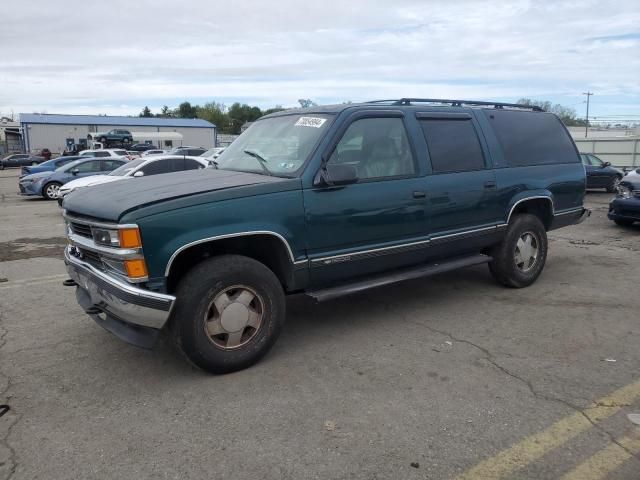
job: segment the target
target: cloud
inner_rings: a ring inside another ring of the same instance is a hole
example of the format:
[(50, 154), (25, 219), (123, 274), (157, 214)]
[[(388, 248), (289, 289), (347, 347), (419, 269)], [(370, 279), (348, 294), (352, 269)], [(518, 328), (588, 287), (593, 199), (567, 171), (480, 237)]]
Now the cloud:
[[(4, 10), (0, 41), (6, 47), (0, 61), (0, 110), (85, 113), (92, 108), (101, 113), (137, 113), (145, 104), (228, 99), (249, 100), (261, 105), (293, 105), (301, 96), (327, 102), (417, 96), (515, 100), (520, 97), (555, 98), (572, 104), (582, 91), (595, 90), (593, 110), (612, 111), (620, 98), (640, 108), (640, 57), (638, 53), (640, 10), (634, 2), (622, 1), (443, 1), (349, 1), (300, 2), (289, 0), (274, 2), (166, 1), (140, 1), (114, 0), (108, 6), (77, 0), (57, 4), (48, 0), (33, 0), (13, 4), (12, 9)], [(615, 97), (617, 102), (606, 104), (606, 97)]]

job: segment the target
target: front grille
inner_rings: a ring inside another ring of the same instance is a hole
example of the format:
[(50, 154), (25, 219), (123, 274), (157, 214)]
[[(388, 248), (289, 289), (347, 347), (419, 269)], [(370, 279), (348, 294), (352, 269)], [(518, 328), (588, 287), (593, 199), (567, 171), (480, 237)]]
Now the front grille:
[(81, 254), (81, 259), (94, 266), (98, 268), (103, 269), (104, 267), (102, 262), (98, 253), (82, 248), (78, 248)]
[(92, 235), (90, 226), (88, 225), (83, 224), (75, 222), (70, 222), (70, 227), (72, 232), (78, 235), (89, 238), (92, 238)]

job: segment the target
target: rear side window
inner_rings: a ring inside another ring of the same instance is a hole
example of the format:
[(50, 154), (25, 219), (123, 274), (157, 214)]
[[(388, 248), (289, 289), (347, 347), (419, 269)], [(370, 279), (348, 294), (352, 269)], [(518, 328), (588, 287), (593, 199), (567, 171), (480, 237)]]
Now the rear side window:
[(147, 164), (140, 169), (144, 174), (145, 176), (161, 174), (168, 173), (169, 171), (169, 160), (165, 159), (154, 161)]
[(576, 163), (580, 160), (571, 139), (558, 118), (551, 114), (496, 109), (483, 111), (492, 126), (502, 148), (506, 162), (511, 166), (523, 166), (568, 163)]
[(470, 119), (422, 119), (420, 123), (425, 136), (434, 173), (477, 170), (485, 168), (484, 158), (479, 140), (474, 127)]

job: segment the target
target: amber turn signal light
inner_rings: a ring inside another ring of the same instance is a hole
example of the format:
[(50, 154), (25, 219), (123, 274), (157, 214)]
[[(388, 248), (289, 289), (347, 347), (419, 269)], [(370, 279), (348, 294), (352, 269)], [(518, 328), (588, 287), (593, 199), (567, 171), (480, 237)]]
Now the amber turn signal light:
[(125, 228), (119, 230), (119, 243), (121, 248), (141, 248), (142, 246), (140, 234), (138, 228)]
[(125, 260), (124, 263), (128, 278), (140, 278), (147, 277), (148, 274), (145, 262), (143, 259), (134, 259), (130, 260)]

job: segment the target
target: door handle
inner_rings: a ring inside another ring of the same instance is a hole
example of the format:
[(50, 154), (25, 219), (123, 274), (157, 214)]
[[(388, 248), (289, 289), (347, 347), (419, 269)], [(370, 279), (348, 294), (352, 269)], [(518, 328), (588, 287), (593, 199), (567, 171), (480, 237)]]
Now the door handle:
[(495, 189), (496, 187), (496, 182), (492, 180), (490, 180), (484, 182), (484, 188), (487, 189)]
[(426, 192), (422, 191), (414, 191), (413, 194), (413, 198), (425, 198), (426, 196)]

